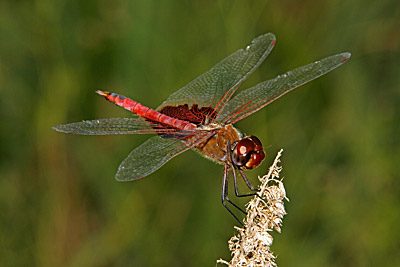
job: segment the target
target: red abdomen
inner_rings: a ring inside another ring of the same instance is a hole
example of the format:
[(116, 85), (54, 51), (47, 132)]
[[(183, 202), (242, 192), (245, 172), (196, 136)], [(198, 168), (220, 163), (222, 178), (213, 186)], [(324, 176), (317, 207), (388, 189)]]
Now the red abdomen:
[(196, 125), (186, 121), (179, 119), (174, 118), (156, 111), (128, 98), (118, 94), (107, 92), (102, 91), (98, 90), (96, 93), (105, 97), (109, 101), (130, 111), (138, 115), (151, 121), (158, 122), (180, 130), (188, 130), (195, 129)]

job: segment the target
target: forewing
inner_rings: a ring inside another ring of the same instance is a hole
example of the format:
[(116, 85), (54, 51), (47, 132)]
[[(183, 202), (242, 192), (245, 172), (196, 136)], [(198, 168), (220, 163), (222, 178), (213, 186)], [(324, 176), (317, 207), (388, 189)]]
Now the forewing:
[[(53, 129), (60, 132), (67, 133), (86, 135), (106, 135), (129, 134), (138, 134), (161, 133), (178, 133), (177, 129), (167, 129), (159, 125), (152, 123), (146, 121), (141, 118), (137, 117), (138, 118), (110, 118), (78, 122), (61, 125), (53, 127)], [(181, 134), (187, 134), (185, 130), (185, 133), (182, 132)]]
[(222, 113), (220, 114), (222, 122), (229, 123), (234, 123), (259, 110), (280, 97), (294, 89), (316, 78), (321, 76), (338, 67), (348, 60), (351, 55), (349, 52), (328, 57), (316, 62), (294, 69), (273, 79), (262, 82), (255, 86), (245, 90), (236, 95), (226, 106)]
[(190, 106), (196, 104), (200, 107), (210, 107), (214, 109), (216, 113), (223, 109), (226, 103), (232, 96), (238, 87), (263, 61), (271, 51), (275, 43), (275, 36), (271, 33), (256, 37), (246, 49), (241, 49), (232, 54), (220, 62), (207, 72), (202, 74), (182, 88), (175, 92), (156, 109), (159, 110), (167, 106), (175, 106), (187, 104)]
[(158, 169), (168, 161), (174, 157), (187, 150), (204, 140), (210, 137), (213, 133), (207, 132), (199, 133), (184, 141), (176, 139), (166, 139), (156, 136), (149, 139), (141, 145), (133, 150), (121, 164), (118, 169), (116, 176), (116, 180), (121, 181), (129, 181), (142, 178), (152, 173)]

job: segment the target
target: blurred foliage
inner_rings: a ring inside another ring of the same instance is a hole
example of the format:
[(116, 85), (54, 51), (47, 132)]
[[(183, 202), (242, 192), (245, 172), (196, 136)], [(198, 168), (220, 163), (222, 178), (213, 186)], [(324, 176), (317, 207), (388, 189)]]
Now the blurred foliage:
[(400, 192), (399, 188), (400, 138), (400, 53), (400, 4), (394, 0), (370, 1), (353, 0), (313, 1), (242, 1), (236, 0), (182, 1), (130, 1), (124, 0), (40, 1), (0, 1), (0, 118), (0, 266), (214, 266), (217, 258), (230, 258), (226, 242), (233, 233), (234, 220), (220, 204), (222, 168), (192, 152), (177, 157), (146, 179), (130, 183), (120, 183), (113, 180), (118, 165), (131, 150), (145, 140), (147, 136), (72, 136), (54, 132), (50, 127), (68, 122), (107, 117), (128, 117), (129, 113), (95, 95), (95, 89), (104, 89), (123, 94), (151, 107), (157, 107), (167, 96), (235, 50), (246, 46), (255, 36), (272, 31), (277, 37), (277, 45), (267, 60), (243, 87), (247, 87), (296, 67), (336, 53), (350, 51), (353, 55), (350, 61), (335, 71), (293, 92), (236, 125), (244, 132), (257, 135), (267, 149), (267, 160), (249, 175), (254, 182), (257, 175), (264, 175), (277, 150), (283, 147), (283, 173), (289, 199), (282, 234), (276, 235), (272, 249), (279, 255), (277, 261), (280, 266), (400, 266)]

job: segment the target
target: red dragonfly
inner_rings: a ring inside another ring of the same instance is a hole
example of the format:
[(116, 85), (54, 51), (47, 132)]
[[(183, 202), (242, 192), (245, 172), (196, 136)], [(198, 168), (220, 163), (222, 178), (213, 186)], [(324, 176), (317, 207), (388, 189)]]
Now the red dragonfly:
[(174, 157), (190, 149), (196, 150), (205, 157), (223, 165), (224, 169), (222, 188), (222, 202), (225, 208), (241, 223), (227, 206), (227, 201), (240, 210), (238, 206), (231, 202), (228, 196), (228, 184), (229, 172), (232, 171), (235, 191), (236, 196), (247, 196), (255, 193), (240, 195), (237, 188), (236, 170), (241, 175), (250, 190), (256, 191), (247, 178), (243, 170), (253, 169), (261, 163), (265, 156), (260, 140), (254, 136), (246, 136), (232, 125), (237, 122), (256, 112), (290, 91), (340, 66), (350, 58), (351, 54), (346, 52), (328, 57), (310, 64), (299, 67), (272, 79), (260, 83), (233, 96), (236, 91), (246, 78), (250, 76), (264, 60), (275, 45), (276, 39), (271, 32), (254, 39), (250, 45), (235, 52), (170, 96), (158, 108), (154, 110), (119, 94), (101, 91), (96, 91), (109, 101), (134, 113), (134, 117), (128, 118), (109, 118), (71, 123), (54, 127), (56, 131), (67, 133), (87, 135), (136, 134), (156, 134), (131, 152), (128, 156), (120, 165), (115, 177), (119, 181), (128, 181), (135, 180), (148, 176)]

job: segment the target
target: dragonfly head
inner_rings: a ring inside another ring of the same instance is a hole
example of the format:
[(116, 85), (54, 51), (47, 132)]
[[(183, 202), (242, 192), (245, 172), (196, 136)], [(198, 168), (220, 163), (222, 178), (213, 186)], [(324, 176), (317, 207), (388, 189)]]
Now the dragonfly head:
[(234, 147), (231, 155), (233, 164), (243, 169), (252, 169), (258, 166), (262, 161), (265, 157), (265, 154), (262, 145), (260, 141), (257, 137), (253, 136), (248, 136), (238, 141)]

